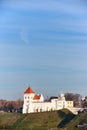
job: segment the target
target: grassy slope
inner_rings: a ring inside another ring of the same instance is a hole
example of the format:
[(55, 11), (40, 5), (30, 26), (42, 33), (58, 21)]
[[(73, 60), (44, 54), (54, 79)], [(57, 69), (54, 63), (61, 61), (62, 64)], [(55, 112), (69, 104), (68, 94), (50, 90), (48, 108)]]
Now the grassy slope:
[[(67, 124), (66, 130), (78, 130), (80, 129), (76, 128), (77, 125), (87, 124), (87, 110), (86, 110), (82, 112), (78, 115), (70, 122), (68, 123), (70, 124)], [(80, 127), (81, 130), (85, 129), (83, 128), (81, 129)]]
[(56, 111), (54, 112), (50, 112), (36, 113), (32, 114), (22, 115), (20, 119), (16, 121), (16, 122), (14, 126), (18, 126), (20, 129), (20, 126), (22, 130), (22, 128), (25, 129), (29, 128), (32, 129), (36, 129), (34, 130), (38, 129), (37, 130), (41, 129), (45, 130), (45, 129), (57, 127), (58, 123), (64, 118), (59, 117)]
[(17, 120), (20, 118), (20, 115), (16, 113), (12, 113), (0, 112), (0, 128), (9, 127), (10, 126), (11, 127), (16, 121)]
[(61, 110), (57, 112), (58, 111), (46, 112), (38, 113), (26, 114), (22, 115), (24, 114), (12, 113), (0, 113), (0, 127), (3, 128), (3, 127), (12, 128), (10, 127), (14, 128), (14, 130), (18, 129), (19, 130), (28, 130), (26, 129), (30, 130), (28, 129), (37, 130), (46, 130), (50, 128), (54, 128), (58, 130), (63, 130), (65, 125), (73, 118), (73, 114), (67, 110), (65, 109), (63, 110)]

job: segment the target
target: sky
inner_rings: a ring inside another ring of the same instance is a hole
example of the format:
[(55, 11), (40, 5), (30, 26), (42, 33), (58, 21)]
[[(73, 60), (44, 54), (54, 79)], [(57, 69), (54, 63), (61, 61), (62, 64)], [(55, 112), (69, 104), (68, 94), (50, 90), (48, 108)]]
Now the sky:
[(30, 86), (37, 93), (43, 93), (44, 97), (57, 96), (61, 93), (78, 93), (83, 96), (87, 96), (87, 4), (86, 0), (0, 0), (0, 99), (14, 100), (18, 100), (19, 98), (23, 99), (23, 95), (26, 88)]

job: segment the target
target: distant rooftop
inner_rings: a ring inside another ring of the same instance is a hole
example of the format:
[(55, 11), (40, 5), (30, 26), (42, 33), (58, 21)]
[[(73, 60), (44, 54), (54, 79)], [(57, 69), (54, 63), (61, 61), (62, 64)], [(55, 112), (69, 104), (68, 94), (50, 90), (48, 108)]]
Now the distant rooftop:
[(24, 93), (24, 94), (35, 93), (32, 89), (31, 87), (28, 87)]

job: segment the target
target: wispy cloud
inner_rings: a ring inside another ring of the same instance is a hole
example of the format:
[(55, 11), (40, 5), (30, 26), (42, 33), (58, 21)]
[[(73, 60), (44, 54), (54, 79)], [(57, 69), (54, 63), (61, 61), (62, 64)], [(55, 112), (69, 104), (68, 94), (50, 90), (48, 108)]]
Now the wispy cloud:
[(73, 13), (75, 14), (80, 13), (80, 14), (84, 12), (84, 7), (79, 0), (75, 1), (77, 0), (69, 0), (71, 1), (67, 0), (66, 1), (64, 0), (59, 1), (55, 0), (43, 0), (45, 1), (37, 0), (38, 1), (34, 0), (30, 1), (26, 0), (25, 1), (23, 0), (19, 1), (21, 0), (14, 0), (16, 1), (12, 0), (4, 0), (3, 5), (12, 7), (20, 9), (31, 10), (42, 10), (46, 11), (45, 10), (51, 11), (55, 10), (53, 11), (63, 11), (69, 13)]
[(26, 44), (30, 44), (28, 34), (26, 33), (29, 33), (25, 30), (22, 30), (20, 33), (21, 40)]
[[(69, 88), (76, 89), (81, 91), (81, 86), (87, 85), (87, 43), (87, 18), (86, 11), (84, 7), (84, 3), (80, 0), (42, 0), (44, 1), (38, 0), (4, 0), (0, 3), (2, 7), (1, 9), (5, 13), (0, 12), (1, 13), (0, 18), (0, 72), (0, 86), (4, 86), (8, 88), (9, 91), (12, 86), (12, 91), (16, 94), (18, 90), (21, 85), (31, 82), (36, 86), (36, 84), (44, 88), (44, 83), (49, 89), (53, 88), (53, 89), (57, 90), (60, 85), (60, 89), (69, 90)], [(77, 83), (77, 80), (80, 81), (81, 85)], [(55, 86), (54, 89), (53, 85)], [(85, 81), (85, 85), (84, 82), (82, 82)]]

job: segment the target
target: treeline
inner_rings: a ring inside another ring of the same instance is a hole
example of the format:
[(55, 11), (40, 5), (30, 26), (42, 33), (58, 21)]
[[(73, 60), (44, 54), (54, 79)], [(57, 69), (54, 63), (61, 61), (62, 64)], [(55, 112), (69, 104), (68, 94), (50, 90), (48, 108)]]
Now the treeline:
[(23, 101), (20, 99), (16, 101), (10, 101), (4, 100), (0, 100), (0, 111), (11, 112), (16, 112), (21, 108), (19, 107), (23, 106)]

